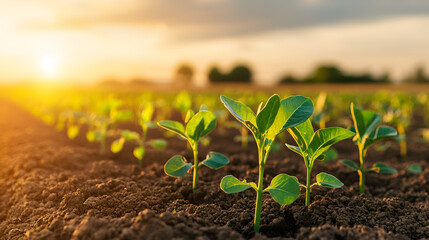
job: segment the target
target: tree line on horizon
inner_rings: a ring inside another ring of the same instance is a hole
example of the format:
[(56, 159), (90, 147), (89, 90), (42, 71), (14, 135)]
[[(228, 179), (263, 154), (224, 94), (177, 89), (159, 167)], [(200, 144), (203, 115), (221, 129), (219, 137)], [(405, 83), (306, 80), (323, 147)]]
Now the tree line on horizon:
[[(392, 80), (387, 72), (380, 76), (375, 76), (369, 73), (356, 74), (347, 72), (343, 70), (338, 66), (333, 64), (323, 64), (319, 65), (305, 77), (301, 78), (289, 74), (285, 75), (278, 80), (278, 84), (309, 83), (387, 83), (392, 82)], [(247, 65), (243, 64), (235, 65), (230, 72), (223, 72), (216, 66), (211, 67), (207, 76), (210, 83), (232, 83), (236, 82), (243, 83), (249, 83), (253, 82), (253, 76), (251, 68)], [(192, 66), (188, 64), (182, 64), (177, 68), (175, 80), (180, 83), (189, 84), (193, 81), (194, 70)], [(412, 73), (400, 82), (415, 83), (429, 83), (429, 76), (427, 75), (423, 66), (418, 66)]]
[[(333, 64), (323, 64), (316, 66), (306, 77), (297, 77), (291, 74), (286, 74), (277, 80), (277, 84), (325, 83), (389, 83), (393, 82), (388, 73), (378, 76), (368, 73), (362, 73), (358, 74), (354, 73), (350, 73), (343, 70), (338, 66)], [(254, 82), (252, 68), (245, 64), (238, 64), (229, 71), (222, 71), (218, 66), (212, 66), (208, 72), (207, 76), (209, 83), (250, 83)], [(195, 71), (193, 66), (187, 63), (183, 63), (178, 65), (174, 72), (174, 83), (180, 85), (186, 86), (194, 84), (194, 75)], [(410, 74), (400, 81), (404, 83), (429, 83), (429, 77), (423, 66), (417, 66)], [(143, 78), (137, 77), (132, 79), (127, 83), (131, 85), (150, 84), (155, 82)], [(102, 85), (121, 85), (124, 83), (114, 78), (107, 78), (98, 83)]]

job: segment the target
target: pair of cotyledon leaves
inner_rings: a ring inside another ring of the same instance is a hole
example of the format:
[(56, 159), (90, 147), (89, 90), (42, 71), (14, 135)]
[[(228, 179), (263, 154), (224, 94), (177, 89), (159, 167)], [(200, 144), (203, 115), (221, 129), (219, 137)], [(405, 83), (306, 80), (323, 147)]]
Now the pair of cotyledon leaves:
[(193, 143), (197, 143), (200, 138), (203, 137), (209, 133), (215, 128), (216, 124), (216, 118), (214, 114), (208, 111), (204, 110), (194, 115), (187, 123), (185, 128), (183, 124), (179, 122), (170, 120), (166, 120), (158, 122), (158, 125), (168, 130), (173, 132), (186, 139)]
[[(286, 174), (280, 174), (272, 179), (271, 183), (268, 187), (263, 190), (263, 192), (268, 192), (273, 198), (276, 202), (282, 205), (290, 204), (295, 201), (298, 197), (300, 193), (300, 185), (298, 180), (295, 176), (291, 176)], [(252, 188), (257, 192), (257, 187), (255, 183), (251, 182), (247, 184), (246, 180), (241, 181), (231, 175), (228, 175), (223, 178), (220, 185), (221, 189), (227, 193), (235, 193), (243, 191)], [(331, 175), (326, 173), (320, 173), (316, 176), (317, 184), (325, 187), (338, 188), (344, 185), (338, 179)]]
[[(199, 140), (200, 139), (212, 131), (216, 125), (216, 118), (214, 114), (206, 110), (201, 110), (190, 118), (185, 127), (182, 123), (175, 121), (167, 120), (158, 122), (158, 125), (170, 131), (171, 131), (188, 140), (192, 148), (196, 148)], [(182, 177), (193, 167), (198, 167), (201, 165), (205, 165), (213, 169), (217, 169), (229, 163), (228, 158), (222, 154), (214, 152), (207, 153), (206, 159), (197, 166), (193, 166), (193, 164), (187, 162), (183, 156), (179, 155), (173, 156), (164, 166), (164, 170), (168, 175), (176, 177)]]
[[(123, 130), (121, 133), (121, 137), (112, 142), (111, 146), (111, 150), (113, 153), (117, 153), (121, 151), (122, 150), (125, 143), (126, 142), (135, 141), (137, 142), (142, 141), (141, 138), (140, 134), (136, 132), (127, 130)], [(160, 139), (154, 139), (147, 142), (147, 143), (154, 148), (159, 150), (164, 148), (167, 144), (166, 140)], [(145, 152), (145, 147), (143, 146), (138, 146), (133, 149), (133, 154), (138, 160), (142, 160), (144, 156)]]

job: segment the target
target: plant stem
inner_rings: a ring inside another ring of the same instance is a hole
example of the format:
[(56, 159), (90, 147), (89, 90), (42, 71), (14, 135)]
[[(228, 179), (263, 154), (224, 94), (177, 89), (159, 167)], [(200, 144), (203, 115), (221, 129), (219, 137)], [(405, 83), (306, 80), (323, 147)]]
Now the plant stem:
[(308, 206), (310, 205), (310, 198), (311, 182), (311, 168), (307, 167), (307, 174), (306, 191), (306, 196), (305, 205)]
[(260, 218), (262, 205), (263, 187), (264, 164), (262, 160), (259, 169), (258, 188), (257, 195), (255, 213), (254, 224), (254, 228), (255, 232), (259, 232), (260, 222)]
[(407, 155), (407, 150), (406, 135), (404, 126), (401, 124), (399, 124), (397, 128), (399, 135), (400, 137), (401, 135), (400, 146), (400, 154), (403, 158), (404, 157)]
[(365, 170), (364, 165), (365, 151), (363, 148), (364, 142), (361, 147), (360, 145), (359, 147), (359, 151), (360, 169), (358, 170), (359, 178), (359, 189), (360, 193), (364, 193), (365, 191)]
[(193, 190), (196, 190), (197, 186), (198, 169), (198, 154), (197, 145), (196, 143), (193, 147), (194, 160), (194, 164), (193, 181)]
[(242, 143), (242, 147), (245, 148), (247, 148), (248, 144), (248, 131), (246, 127), (242, 127), (241, 130), (241, 134), (242, 140), (241, 138)]

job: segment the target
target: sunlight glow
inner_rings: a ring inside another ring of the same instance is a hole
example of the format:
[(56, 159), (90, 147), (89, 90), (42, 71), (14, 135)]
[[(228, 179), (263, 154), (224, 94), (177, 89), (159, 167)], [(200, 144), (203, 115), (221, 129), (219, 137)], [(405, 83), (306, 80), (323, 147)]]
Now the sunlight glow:
[(44, 76), (43, 77), (50, 79), (54, 79), (58, 77), (58, 60), (55, 56), (49, 55), (45, 55), (47, 56), (42, 56), (39, 60), (39, 65), (40, 69)]

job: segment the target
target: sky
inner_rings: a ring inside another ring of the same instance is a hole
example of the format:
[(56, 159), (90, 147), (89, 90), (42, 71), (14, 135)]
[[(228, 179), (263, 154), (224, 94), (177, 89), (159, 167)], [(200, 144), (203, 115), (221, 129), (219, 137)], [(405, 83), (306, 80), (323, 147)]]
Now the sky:
[(343, 69), (352, 73), (369, 72), (378, 76), (388, 72), (397, 80), (409, 74), (419, 65), (429, 69), (429, 1), (425, 0), (248, 0), (120, 0), (0, 0), (0, 83), (16, 83), (24, 81), (33, 81), (89, 84), (104, 79), (130, 80), (136, 77), (162, 82), (171, 80), (179, 63), (187, 62), (195, 68), (195, 78), (201, 83), (206, 81), (208, 69), (215, 65), (227, 72), (236, 64), (246, 63), (252, 68), (255, 81), (261, 84), (273, 84), (286, 74), (305, 76), (318, 64), (327, 63), (337, 64)]

